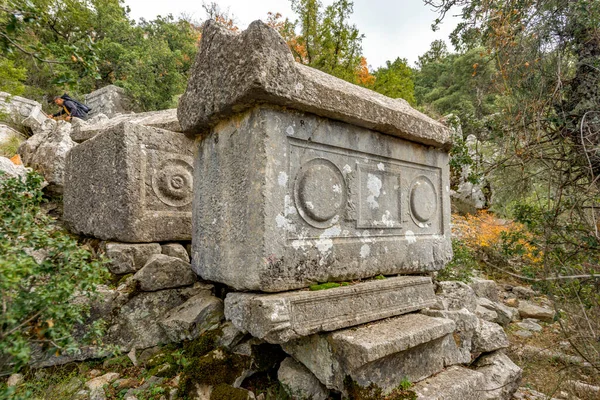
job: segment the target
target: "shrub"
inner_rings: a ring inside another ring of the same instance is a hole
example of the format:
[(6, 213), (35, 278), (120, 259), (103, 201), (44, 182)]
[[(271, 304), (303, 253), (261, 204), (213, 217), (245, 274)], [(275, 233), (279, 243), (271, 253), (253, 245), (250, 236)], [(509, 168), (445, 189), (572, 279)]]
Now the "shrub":
[[(49, 354), (59, 354), (76, 351), (79, 345), (71, 335), (75, 326), (84, 323), (89, 307), (89, 301), (72, 301), (76, 298), (93, 298), (96, 286), (106, 275), (105, 260), (93, 258), (91, 253), (79, 245), (77, 241), (59, 226), (55, 220), (42, 211), (42, 176), (31, 172), (24, 180), (13, 178), (0, 181), (0, 308), (0, 371), (18, 371), (31, 360), (33, 349)], [(91, 333), (98, 333), (90, 326)]]

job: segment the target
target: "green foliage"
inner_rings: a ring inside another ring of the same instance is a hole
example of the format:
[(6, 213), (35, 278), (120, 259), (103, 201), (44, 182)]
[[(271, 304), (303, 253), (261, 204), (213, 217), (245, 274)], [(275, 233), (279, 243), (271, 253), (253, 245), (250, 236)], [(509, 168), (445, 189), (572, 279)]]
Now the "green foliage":
[(394, 62), (387, 61), (385, 66), (378, 69), (374, 72), (375, 80), (373, 90), (392, 98), (401, 98), (407, 101), (413, 106), (416, 102), (414, 90), (413, 71), (408, 65), (406, 59), (397, 58)]
[[(41, 208), (43, 201), (41, 187), (43, 180), (39, 174), (30, 173), (24, 181), (13, 178), (0, 181), (0, 293), (4, 311), (0, 315), (0, 366), (17, 371), (27, 364), (34, 348), (46, 353), (55, 354), (75, 352), (79, 345), (72, 336), (73, 327), (84, 322), (88, 312), (87, 302), (80, 301), (74, 302), (75, 298), (93, 298), (96, 284), (102, 281), (106, 274), (105, 261), (93, 258), (91, 253), (78, 245), (77, 241), (57, 225), (56, 221), (44, 213)], [(99, 334), (95, 326), (90, 326), (91, 334)]]
[(9, 158), (15, 155), (22, 141), (22, 139), (16, 136), (12, 136), (5, 142), (0, 144), (0, 156)]
[[(353, 10), (353, 2), (349, 0), (336, 0), (322, 11), (322, 3), (317, 0), (291, 0), (293, 11), (300, 17), (292, 24), (287, 21), (276, 27), (287, 40), (297, 61), (353, 83), (367, 85), (371, 83), (372, 78), (366, 70), (365, 60), (362, 56), (362, 41), (364, 37), (355, 25), (348, 22)], [(293, 32), (296, 28), (301, 32), (297, 37)]]
[(7, 92), (13, 95), (20, 95), (24, 93), (25, 89), (24, 82), (26, 78), (26, 69), (24, 68), (15, 66), (14, 61), (7, 59), (0, 58), (0, 91)]
[(454, 255), (452, 261), (446, 265), (443, 269), (438, 272), (437, 279), (441, 281), (455, 280), (467, 283), (471, 281), (474, 272), (478, 267), (478, 263), (475, 255), (473, 251), (459, 239), (452, 239), (452, 247)]

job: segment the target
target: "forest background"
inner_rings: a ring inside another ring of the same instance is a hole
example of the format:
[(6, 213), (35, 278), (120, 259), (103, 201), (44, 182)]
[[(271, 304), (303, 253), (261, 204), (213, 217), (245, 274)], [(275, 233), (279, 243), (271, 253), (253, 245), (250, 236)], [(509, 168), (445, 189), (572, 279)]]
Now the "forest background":
[[(291, 0), (295, 16), (283, 16), (273, 11), (263, 19), (283, 36), (297, 61), (394, 98), (403, 98), (419, 110), (450, 125), (454, 131), (451, 165), (453, 190), (467, 182), (480, 188), (485, 198), (485, 212), (455, 216), (454, 262), (441, 273), (447, 278), (468, 280), (474, 269), (530, 283), (552, 297), (565, 335), (580, 355), (600, 370), (600, 212), (600, 20), (599, 0), (424, 0), (424, 4), (439, 11), (439, 18), (433, 22), (433, 30), (451, 10), (460, 10), (462, 20), (450, 38), (456, 50), (450, 51), (442, 40), (433, 42), (412, 67), (399, 55), (390, 55), (389, 62), (372, 71), (362, 53), (363, 34), (350, 20), (353, 10), (352, 0), (338, 0), (325, 8), (318, 0)], [(179, 94), (183, 93), (202, 32), (202, 22), (185, 16), (166, 16), (134, 22), (129, 16), (129, 9), (119, 0), (0, 0), (0, 90), (45, 103), (66, 90), (77, 97), (109, 84), (124, 87), (142, 112), (176, 107)], [(203, 5), (207, 15), (237, 32), (236, 19), (213, 3)]]

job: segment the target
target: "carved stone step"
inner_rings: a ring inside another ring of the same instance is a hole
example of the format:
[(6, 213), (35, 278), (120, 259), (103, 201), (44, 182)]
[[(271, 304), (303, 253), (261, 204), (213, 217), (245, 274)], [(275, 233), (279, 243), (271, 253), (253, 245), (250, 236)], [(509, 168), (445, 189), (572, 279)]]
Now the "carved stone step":
[(318, 379), (330, 389), (345, 392), (344, 379), (348, 376), (362, 387), (367, 387), (372, 383), (381, 388), (387, 393), (399, 385), (404, 378), (414, 382), (424, 379), (440, 371), (446, 366), (456, 362), (458, 349), (452, 335), (456, 325), (452, 320), (430, 317), (420, 314), (409, 314), (403, 316), (333, 333), (316, 335), (290, 342), (283, 345), (284, 350), (306, 366)]
[(301, 291), (272, 294), (229, 293), (225, 301), (225, 316), (238, 328), (249, 332), (255, 337), (274, 343), (284, 343), (290, 340), (320, 332), (336, 330), (416, 311), (435, 304), (434, 290), (430, 277), (407, 276), (372, 281), (320, 291)]
[(485, 378), (482, 373), (465, 368), (454, 366), (432, 377), (418, 383), (412, 388), (417, 394), (419, 400), (479, 400), (483, 398), (480, 391), (484, 386)]

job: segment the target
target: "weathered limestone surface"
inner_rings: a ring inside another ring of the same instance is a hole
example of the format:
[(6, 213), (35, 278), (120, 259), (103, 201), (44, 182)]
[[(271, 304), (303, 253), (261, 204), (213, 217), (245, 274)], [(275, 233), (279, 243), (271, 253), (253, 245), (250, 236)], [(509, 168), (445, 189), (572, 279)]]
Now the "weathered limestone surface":
[(485, 377), (485, 383), (480, 398), (488, 400), (510, 400), (520, 384), (522, 373), (522, 369), (512, 362), (508, 356), (498, 350), (497, 352), (485, 355), (480, 358), (473, 364), (477, 371), (483, 373)]
[(0, 144), (4, 144), (14, 139), (12, 138), (16, 138), (19, 140), (23, 140), (25, 139), (23, 135), (24, 134), (22, 134), (6, 124), (0, 123)]
[(68, 153), (65, 170), (64, 219), (74, 232), (107, 240), (140, 243), (191, 239), (191, 211), (193, 174), (192, 167), (192, 141), (183, 135), (160, 129), (129, 123), (123, 123), (75, 147)]
[(452, 311), (426, 309), (422, 311), (423, 314), (434, 317), (450, 319), (455, 322), (456, 326), (454, 337), (458, 339), (457, 341), (458, 351), (457, 363), (463, 363), (468, 364), (471, 360), (471, 356), (472, 344), (474, 333), (479, 323), (478, 317), (464, 308), (463, 309)]
[(70, 135), (74, 141), (80, 143), (90, 139), (103, 132), (109, 129), (126, 122), (145, 126), (158, 128), (176, 132), (181, 132), (179, 121), (177, 120), (176, 109), (167, 109), (169, 110), (154, 111), (141, 113), (123, 114), (109, 118), (103, 114), (99, 114), (86, 121), (78, 119), (73, 121), (73, 129)]
[(499, 298), (497, 285), (495, 281), (478, 278), (473, 278), (470, 284), (475, 293), (478, 297), (482, 297), (494, 302), (498, 302)]
[(476, 353), (485, 352), (489, 352), (505, 348), (509, 346), (509, 341), (502, 327), (498, 324), (480, 319), (474, 333), (473, 339), (472, 352)]
[(448, 310), (458, 310), (465, 308), (471, 312), (475, 312), (477, 305), (477, 297), (473, 289), (465, 283), (458, 281), (443, 281), (438, 283), (438, 290), (437, 295), (443, 299), (447, 305)]
[(450, 145), (450, 132), (446, 127), (411, 108), (406, 101), (393, 99), (349, 83), (309, 67), (296, 63), (286, 43), (277, 32), (260, 21), (254, 21), (242, 34), (236, 34), (209, 20), (204, 28), (203, 39), (191, 73), (187, 88), (179, 103), (178, 116), (185, 132), (200, 134), (220, 121), (259, 103), (267, 103), (284, 106), (357, 125), (428, 145), (445, 146)]
[(415, 391), (419, 400), (481, 400), (481, 390), (485, 380), (484, 375), (479, 372), (457, 366), (453, 366), (435, 376), (418, 383), (410, 389)]
[(347, 329), (327, 334), (318, 334), (283, 344), (283, 349), (308, 368), (326, 387), (340, 391), (344, 390), (343, 380), (347, 374), (359, 384), (365, 387), (373, 383), (388, 392), (397, 386), (405, 377), (414, 383), (444, 369), (444, 361), (453, 358), (447, 351), (457, 352), (456, 346), (450, 349), (448, 339), (456, 326), (451, 320), (429, 317), (422, 314), (409, 314), (403, 316), (351, 329)]
[(191, 298), (178, 307), (170, 311), (159, 323), (164, 330), (172, 342), (179, 342), (185, 340), (193, 340), (206, 331), (214, 329), (219, 326), (219, 324), (223, 318), (223, 304), (222, 300), (208, 293), (202, 293)]
[(146, 291), (154, 291), (191, 285), (197, 280), (197, 276), (193, 272), (189, 263), (184, 261), (179, 258), (173, 257), (163, 254), (157, 254), (150, 257), (146, 265), (134, 274), (133, 280), (137, 282), (141, 290)]
[(184, 246), (178, 243), (169, 243), (167, 244), (161, 245), (162, 253), (174, 257), (176, 257), (186, 262), (190, 263), (190, 258), (188, 253)]
[(108, 267), (111, 272), (115, 274), (123, 274), (134, 273), (141, 269), (152, 255), (156, 255), (161, 253), (161, 246), (156, 243), (128, 244), (124, 243), (116, 243), (110, 242), (105, 244), (105, 251), (106, 255), (111, 261)]
[(452, 257), (449, 235), (448, 159), (445, 151), (429, 148), (362, 128), (300, 112), (281, 110), (262, 106), (219, 125), (199, 145), (195, 163), (193, 267), (204, 279), (224, 283), (239, 290), (282, 291), (305, 287), (313, 283), (368, 278), (379, 274), (390, 275), (433, 271), (441, 268)]
[(49, 184), (51, 190), (58, 193), (62, 193), (64, 184), (65, 165), (67, 154), (77, 144), (70, 138), (71, 127), (70, 123), (63, 121), (55, 121), (46, 118), (36, 133), (27, 140), (21, 143), (18, 152), (25, 166), (30, 167), (43, 175), (45, 179)]
[(89, 106), (92, 110), (88, 113), (88, 117), (92, 117), (101, 113), (111, 118), (119, 114), (127, 113), (133, 111), (133, 106), (131, 100), (126, 94), (124, 89), (113, 85), (109, 85), (85, 95), (85, 104)]
[(435, 300), (432, 283), (430, 277), (397, 277), (383, 280), (377, 280), (320, 291), (302, 291), (273, 294), (254, 294), (234, 292), (228, 294), (225, 301), (225, 316), (238, 328), (249, 332), (255, 337), (274, 343), (284, 343), (290, 340), (324, 331), (331, 331), (416, 311), (434, 304)]
[(0, 111), (8, 114), (11, 121), (31, 128), (35, 131), (48, 119), (42, 110), (41, 104), (32, 100), (18, 96), (13, 96), (5, 92), (0, 92)]
[(291, 398), (299, 400), (324, 400), (328, 399), (328, 392), (313, 374), (301, 364), (296, 361), (292, 358), (288, 356), (281, 364), (278, 371), (278, 379), (281, 383), (284, 389)]

